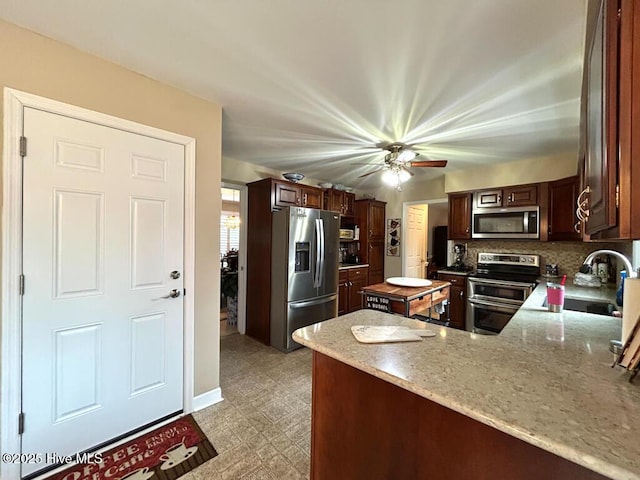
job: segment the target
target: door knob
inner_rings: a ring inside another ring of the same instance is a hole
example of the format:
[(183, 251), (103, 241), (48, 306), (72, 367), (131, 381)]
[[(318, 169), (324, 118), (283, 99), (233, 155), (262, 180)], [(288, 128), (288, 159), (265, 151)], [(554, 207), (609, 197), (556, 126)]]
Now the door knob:
[(173, 270), (170, 274), (171, 279), (179, 279), (181, 275), (179, 271)]
[(180, 296), (181, 294), (179, 290), (177, 289), (172, 289), (169, 293), (168, 295), (161, 297), (162, 298), (176, 298)]

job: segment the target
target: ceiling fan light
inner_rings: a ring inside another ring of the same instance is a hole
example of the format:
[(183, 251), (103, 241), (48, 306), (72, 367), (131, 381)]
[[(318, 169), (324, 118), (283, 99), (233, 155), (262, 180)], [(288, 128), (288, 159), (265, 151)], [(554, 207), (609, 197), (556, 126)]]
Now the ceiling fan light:
[(408, 162), (414, 159), (417, 155), (417, 153), (412, 150), (408, 149), (404, 149), (399, 152), (397, 159), (397, 161), (404, 163), (404, 162)]
[(406, 170), (400, 169), (388, 169), (383, 172), (382, 177), (383, 182), (388, 185), (392, 187), (397, 187), (401, 184), (405, 182), (410, 179), (410, 174)]

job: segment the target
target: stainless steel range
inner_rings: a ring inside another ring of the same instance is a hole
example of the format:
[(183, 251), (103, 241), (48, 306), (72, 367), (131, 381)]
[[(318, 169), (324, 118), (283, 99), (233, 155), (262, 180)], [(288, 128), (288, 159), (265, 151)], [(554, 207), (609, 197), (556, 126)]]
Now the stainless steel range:
[(476, 333), (494, 335), (499, 334), (504, 327), (532, 292), (536, 285), (536, 281), (540, 274), (540, 255), (497, 253), (479, 253), (476, 273), (469, 276), (468, 281), (467, 322), (466, 329)]

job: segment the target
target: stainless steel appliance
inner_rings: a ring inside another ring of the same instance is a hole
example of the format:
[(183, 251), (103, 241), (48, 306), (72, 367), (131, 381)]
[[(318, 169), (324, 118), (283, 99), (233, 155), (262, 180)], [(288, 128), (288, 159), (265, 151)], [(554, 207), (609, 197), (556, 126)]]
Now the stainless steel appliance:
[(481, 334), (499, 334), (531, 293), (536, 285), (536, 281), (540, 274), (540, 255), (497, 253), (479, 253), (476, 272), (468, 277), (467, 323), (466, 329)]
[(337, 316), (338, 306), (339, 229), (339, 213), (307, 208), (291, 207), (272, 214), (272, 257), (270, 334), (271, 345), (287, 353), (301, 346), (291, 339), (292, 332), (299, 328)]
[(516, 239), (518, 238), (535, 239), (539, 238), (539, 207), (535, 206), (528, 207), (492, 208), (477, 208), (472, 211), (472, 238), (494, 239)]

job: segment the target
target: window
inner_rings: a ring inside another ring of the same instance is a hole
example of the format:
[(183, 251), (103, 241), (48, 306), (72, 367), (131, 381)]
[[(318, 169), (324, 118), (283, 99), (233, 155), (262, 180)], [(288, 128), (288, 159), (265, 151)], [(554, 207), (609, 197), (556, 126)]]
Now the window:
[(240, 193), (241, 191), (231, 188), (221, 187), (222, 209), (220, 223), (220, 259), (230, 250), (233, 249), (239, 250)]
[(237, 212), (227, 211), (223, 211), (221, 216), (220, 225), (220, 259), (230, 250), (233, 249), (239, 250), (239, 227), (231, 228), (229, 218), (232, 217), (239, 218)]

